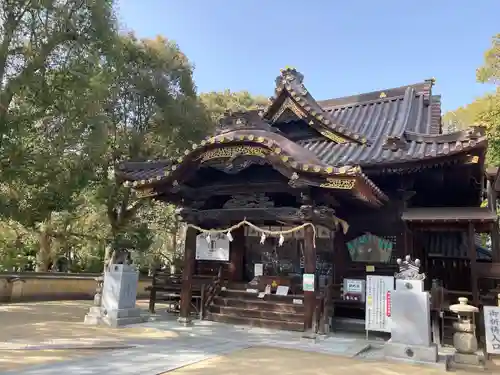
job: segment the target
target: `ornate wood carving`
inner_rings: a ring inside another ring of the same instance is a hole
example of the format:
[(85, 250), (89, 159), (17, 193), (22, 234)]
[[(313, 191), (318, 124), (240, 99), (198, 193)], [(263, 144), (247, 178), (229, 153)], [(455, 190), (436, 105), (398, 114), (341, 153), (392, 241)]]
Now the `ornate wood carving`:
[(221, 171), (228, 174), (236, 174), (253, 165), (264, 165), (269, 164), (267, 160), (260, 157), (246, 156), (242, 156), (238, 155), (235, 157), (233, 157), (228, 160), (219, 160), (215, 159), (207, 162), (204, 166), (213, 168)]
[(313, 122), (315, 121), (310, 121), (309, 124), (310, 125), (322, 135), (327, 138), (339, 144), (348, 142), (348, 140), (326, 129), (321, 125), (317, 125)]
[(279, 110), (276, 112), (271, 121), (274, 123), (277, 122), (286, 110), (290, 110), (293, 113), (300, 119), (302, 119), (306, 117), (306, 115), (298, 105), (294, 103), (291, 99), (287, 97), (283, 102)]
[(138, 199), (153, 197), (158, 195), (158, 192), (151, 188), (146, 188), (148, 189), (140, 189), (134, 190), (136, 194), (137, 198), (140, 198)]
[(274, 207), (274, 202), (268, 197), (263, 193), (258, 193), (256, 194), (241, 194), (235, 195), (224, 204), (223, 208), (244, 208), (242, 207), (251, 208), (270, 208)]
[(354, 188), (356, 180), (353, 178), (346, 179), (334, 178), (328, 178), (327, 177), (326, 182), (320, 184), (320, 187), (327, 188), (338, 189), (349, 190)]
[(257, 111), (241, 112), (234, 112), (228, 111), (219, 123), (218, 127), (216, 130), (216, 135), (222, 134), (233, 131), (237, 130), (246, 129), (256, 129), (265, 130), (271, 132), (277, 132), (278, 130), (263, 120), (259, 115)]
[(201, 155), (198, 159), (202, 163), (215, 159), (234, 159), (239, 156), (252, 156), (261, 158), (265, 158), (269, 154), (269, 150), (265, 148), (261, 147), (242, 145), (238, 146), (226, 147), (214, 149), (207, 151)]
[(335, 216), (335, 209), (325, 206), (320, 206), (302, 205), (299, 209), (297, 214), (300, 219), (306, 221), (321, 222), (327, 220), (333, 220)]
[(187, 222), (202, 222), (206, 221), (222, 223), (229, 223), (242, 220), (244, 218), (251, 221), (269, 221), (298, 222), (302, 222), (298, 214), (299, 208), (283, 207), (278, 208), (274, 207), (272, 208), (234, 208), (218, 209), (200, 210), (188, 208), (184, 208), (178, 211), (181, 219)]

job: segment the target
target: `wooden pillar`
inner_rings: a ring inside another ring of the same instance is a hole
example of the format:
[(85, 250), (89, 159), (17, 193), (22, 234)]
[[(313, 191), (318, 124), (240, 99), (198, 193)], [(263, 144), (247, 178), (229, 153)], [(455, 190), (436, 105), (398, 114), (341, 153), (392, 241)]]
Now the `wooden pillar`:
[[(492, 261), (495, 262), (500, 262), (500, 242), (499, 227), (498, 220), (495, 220), (490, 233), (491, 239)], [(488, 207), (492, 212), (496, 214), (496, 211), (498, 195), (494, 189), (490, 180), (487, 180), (487, 195)]]
[(238, 282), (243, 281), (244, 269), (245, 242), (245, 227), (241, 227), (231, 233), (233, 240), (230, 245), (230, 252), (229, 275), (229, 280)]
[(334, 257), (333, 261), (334, 279), (334, 284), (341, 284), (346, 273), (350, 260), (349, 254), (345, 244), (345, 235), (340, 228), (335, 234), (333, 239), (334, 245)]
[(468, 254), (470, 261), (470, 267), (471, 273), (470, 271), (472, 291), (473, 304), (477, 306), (479, 302), (478, 278), (476, 265), (477, 261), (477, 257), (475, 239), (475, 234), (474, 225), (471, 221), (468, 224)]
[(179, 323), (187, 325), (191, 323), (191, 316), (190, 316), (192, 297), (192, 280), (194, 271), (196, 250), (196, 241), (197, 231), (193, 228), (189, 227), (186, 232), (183, 269), (182, 275), (181, 296), (180, 306)]
[[(312, 227), (309, 226), (304, 229), (304, 274), (316, 274), (316, 250), (314, 246), (314, 231)], [(313, 329), (313, 321), (316, 304), (316, 285), (318, 284), (315, 275), (315, 280), (314, 291), (304, 291), (304, 308), (305, 312), (304, 319), (304, 331), (306, 335), (310, 334), (314, 334)]]
[(495, 220), (492, 225), (490, 234), (491, 236), (492, 261), (493, 262), (500, 262), (500, 240), (499, 225), (498, 220)]

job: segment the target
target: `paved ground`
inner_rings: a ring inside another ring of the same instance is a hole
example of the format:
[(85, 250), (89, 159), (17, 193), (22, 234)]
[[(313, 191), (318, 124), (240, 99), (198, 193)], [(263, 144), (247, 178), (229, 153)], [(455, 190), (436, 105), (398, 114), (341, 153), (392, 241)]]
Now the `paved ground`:
[[(174, 337), (176, 334), (167, 330), (160, 330), (150, 327), (137, 327), (117, 329), (84, 325), (83, 320), (91, 304), (87, 301), (53, 301), (55, 302), (25, 303), (0, 305), (0, 372), (4, 370), (20, 368), (28, 365), (59, 361), (90, 356), (94, 356), (106, 348), (122, 348), (128, 346), (133, 342), (138, 342), (156, 340), (163, 340)], [(139, 301), (140, 306), (146, 308), (147, 302)]]
[[(157, 375), (170, 371), (173, 375), (231, 375), (237, 373), (255, 375), (270, 372), (278, 372), (282, 375), (313, 375), (330, 374), (353, 375), (363, 372), (370, 372), (376, 375), (392, 375), (405, 374), (434, 375), (443, 371), (439, 368), (415, 366), (399, 363), (389, 363), (382, 360), (380, 342), (374, 341), (368, 343), (362, 338), (354, 336), (332, 336), (317, 342), (302, 339), (298, 333), (230, 326), (209, 322), (198, 322), (194, 327), (180, 327), (174, 319), (144, 323), (130, 328), (116, 329), (86, 326), (81, 323), (90, 304), (86, 302), (52, 302), (50, 303), (3, 305), (0, 309), (0, 374), (34, 375), (65, 374), (107, 374), (111, 371), (118, 374)], [(498, 366), (490, 373), (500, 373)], [(145, 302), (139, 302), (140, 306), (145, 307)]]
[[(442, 369), (430, 368), (422, 369), (422, 367), (405, 364), (398, 364), (383, 362), (369, 362), (349, 358), (318, 353), (305, 352), (291, 349), (280, 349), (261, 347), (254, 347), (235, 352), (225, 356), (221, 356), (181, 368), (167, 373), (171, 375), (234, 375), (235, 373), (249, 375), (275, 374), (286, 375), (338, 375), (357, 375), (361, 374), (380, 375), (432, 375), (443, 374)], [(237, 373), (234, 368), (238, 368)]]

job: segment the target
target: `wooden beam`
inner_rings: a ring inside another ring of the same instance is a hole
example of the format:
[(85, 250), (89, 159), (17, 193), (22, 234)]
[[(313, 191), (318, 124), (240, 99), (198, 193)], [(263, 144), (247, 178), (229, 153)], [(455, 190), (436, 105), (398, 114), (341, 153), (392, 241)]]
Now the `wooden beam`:
[(205, 199), (211, 196), (231, 195), (238, 194), (272, 193), (287, 193), (295, 196), (299, 194), (296, 189), (292, 188), (287, 183), (281, 182), (270, 181), (266, 182), (251, 183), (253, 182), (233, 184), (225, 184), (209, 185), (197, 188), (189, 187), (185, 185), (181, 185), (179, 189), (179, 193), (187, 198), (196, 200)]
[[(492, 261), (495, 262), (500, 262), (500, 240), (498, 218), (491, 227), (491, 233), (490, 231), (491, 239)], [(497, 207), (498, 192), (493, 188), (492, 180), (488, 179), (486, 185), (487, 183), (487, 196), (488, 208), (494, 213), (496, 213)]]
[(191, 227), (189, 227), (186, 232), (185, 248), (184, 255), (184, 266), (182, 274), (181, 297), (180, 306), (179, 323), (186, 325), (191, 324), (191, 315), (190, 315), (192, 295), (192, 281), (195, 264), (196, 242), (197, 230)]
[[(314, 232), (312, 227), (309, 226), (304, 229), (304, 274), (311, 274), (315, 275), (316, 269), (316, 250), (313, 245), (314, 237)], [(317, 294), (316, 289), (317, 281), (315, 276), (315, 282), (314, 291), (304, 291), (304, 305), (305, 309), (304, 322), (304, 331), (306, 335), (313, 335), (313, 320), (316, 307), (316, 296)]]
[(245, 227), (241, 227), (236, 230), (232, 232), (233, 240), (230, 244), (229, 274), (229, 279), (232, 281), (239, 282), (243, 281), (244, 267), (245, 243)]
[(334, 192), (317, 189), (314, 189), (314, 201), (319, 203), (320, 204), (324, 204), (332, 207), (336, 207), (340, 206), (339, 202), (338, 201), (335, 197), (333, 193)]
[(500, 279), (500, 263), (480, 262), (476, 263), (476, 268), (477, 274), (479, 278), (496, 279)]
[[(314, 315), (316, 308), (316, 298), (317, 294), (316, 287), (318, 284), (316, 278), (316, 250), (314, 244), (315, 237), (314, 229), (310, 226), (304, 228), (304, 274), (310, 274), (314, 275), (314, 287), (312, 291), (304, 291), (304, 308), (305, 312), (304, 317), (304, 335), (307, 337), (314, 337), (313, 326)], [(309, 215), (312, 216), (313, 206), (313, 202), (310, 195), (310, 192), (303, 192), (302, 197), (303, 209), (310, 210)]]
[(468, 242), (468, 256), (470, 261), (471, 283), (472, 290), (473, 304), (477, 305), (479, 302), (478, 276), (477, 267), (476, 268), (477, 263), (477, 259), (475, 239), (475, 232), (473, 223), (468, 223), (468, 237), (467, 235)]

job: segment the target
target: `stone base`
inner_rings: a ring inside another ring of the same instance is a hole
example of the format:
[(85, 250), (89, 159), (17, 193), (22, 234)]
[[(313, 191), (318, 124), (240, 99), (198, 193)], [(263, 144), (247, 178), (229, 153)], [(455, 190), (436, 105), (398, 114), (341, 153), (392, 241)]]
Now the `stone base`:
[(180, 325), (187, 326), (191, 326), (193, 323), (191, 318), (189, 317), (179, 317), (177, 320), (177, 321)]
[(438, 350), (437, 345), (433, 344), (429, 346), (423, 346), (411, 345), (400, 343), (396, 343), (389, 341), (384, 345), (384, 356), (388, 359), (395, 359), (421, 363), (436, 364), (438, 363)]
[(94, 306), (90, 307), (89, 311), (85, 316), (84, 320), (84, 324), (91, 325), (99, 325), (103, 323), (102, 319), (103, 317), (101, 312), (101, 308), (98, 306)]
[(306, 330), (308, 331), (304, 331), (301, 336), (301, 339), (306, 339), (304, 340), (312, 341), (316, 342), (317, 340), (317, 336), (314, 330)]
[(141, 310), (137, 308), (133, 308), (129, 309), (123, 309), (107, 311), (104, 311), (102, 321), (107, 325), (113, 327), (119, 327), (131, 324), (143, 323), (144, 319), (141, 315)]
[(478, 352), (478, 353), (471, 354), (455, 353), (447, 357), (447, 368), (450, 369), (480, 370), (484, 370), (486, 366), (486, 362), (483, 354)]

